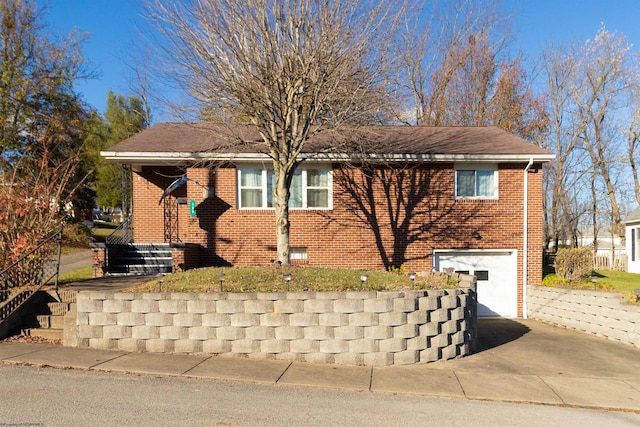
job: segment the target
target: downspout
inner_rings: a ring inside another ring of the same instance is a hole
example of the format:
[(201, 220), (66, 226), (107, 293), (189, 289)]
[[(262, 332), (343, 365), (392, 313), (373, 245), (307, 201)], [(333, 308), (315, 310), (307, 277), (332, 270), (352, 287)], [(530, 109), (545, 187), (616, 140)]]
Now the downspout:
[(531, 158), (524, 170), (524, 192), (523, 200), (524, 198), (523, 217), (523, 281), (522, 279), (523, 287), (523, 296), (522, 311), (524, 320), (528, 318), (527, 307), (527, 289), (528, 281), (527, 277), (528, 273), (528, 172), (533, 164), (533, 158)]

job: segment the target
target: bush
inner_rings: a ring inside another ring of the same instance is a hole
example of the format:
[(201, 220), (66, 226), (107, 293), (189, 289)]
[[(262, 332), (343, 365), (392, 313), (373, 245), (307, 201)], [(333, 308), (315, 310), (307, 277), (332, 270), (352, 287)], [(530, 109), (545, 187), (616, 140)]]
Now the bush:
[(557, 253), (554, 266), (555, 268), (557, 277), (561, 280), (576, 281), (580, 281), (588, 279), (591, 275), (593, 271), (593, 256), (592, 251), (588, 248), (572, 248), (570, 249), (559, 249)]
[(63, 228), (63, 243), (68, 246), (77, 247), (82, 247), (86, 248), (93, 240), (91, 232), (84, 224), (75, 222), (65, 224)]
[(541, 286), (555, 287), (559, 287), (566, 286), (569, 282), (568, 280), (564, 280), (559, 278), (557, 275), (552, 273), (545, 276), (541, 282)]

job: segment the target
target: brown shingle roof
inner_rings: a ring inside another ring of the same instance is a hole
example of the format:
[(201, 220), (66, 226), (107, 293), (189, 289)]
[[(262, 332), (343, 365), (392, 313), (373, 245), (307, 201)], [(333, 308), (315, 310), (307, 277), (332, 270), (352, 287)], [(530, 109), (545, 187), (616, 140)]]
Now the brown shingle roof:
[[(305, 146), (303, 153), (329, 152), (345, 154), (356, 152), (383, 155), (514, 155), (551, 157), (549, 152), (514, 135), (495, 127), (433, 127), (411, 126), (369, 126), (365, 127), (342, 128), (338, 131), (326, 132), (313, 137)], [(230, 126), (206, 123), (195, 124), (177, 123), (161, 123), (132, 136), (111, 148), (104, 154), (110, 157), (125, 153), (266, 153), (266, 147), (255, 128), (248, 126)]]

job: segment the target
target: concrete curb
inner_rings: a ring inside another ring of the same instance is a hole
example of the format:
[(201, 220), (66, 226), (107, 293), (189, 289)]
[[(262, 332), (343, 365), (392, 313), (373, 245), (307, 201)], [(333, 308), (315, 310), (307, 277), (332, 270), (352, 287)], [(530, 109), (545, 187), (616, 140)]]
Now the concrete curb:
[(467, 357), (434, 363), (400, 366), (351, 366), (205, 355), (139, 353), (122, 351), (88, 349), (39, 344), (0, 342), (0, 361), (7, 364), (46, 366), (108, 372), (112, 371), (230, 381), (252, 382), (276, 386), (299, 386), (472, 400), (495, 401), (623, 411), (640, 413), (640, 348), (531, 320), (482, 318), (478, 323), (478, 352)]

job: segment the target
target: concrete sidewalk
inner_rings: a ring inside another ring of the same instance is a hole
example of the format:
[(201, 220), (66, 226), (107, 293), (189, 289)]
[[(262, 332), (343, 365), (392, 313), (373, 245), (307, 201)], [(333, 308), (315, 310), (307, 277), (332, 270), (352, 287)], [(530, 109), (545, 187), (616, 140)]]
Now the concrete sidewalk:
[(0, 359), (3, 363), (187, 377), (232, 381), (242, 381), (285, 386), (305, 386), (466, 399), (529, 403), (631, 411), (640, 413), (640, 349), (626, 345), (528, 320), (481, 319), (479, 329), (480, 351), (474, 355), (450, 361), (402, 367), (370, 367), (326, 365), (276, 360), (261, 360), (204, 355), (137, 353), (84, 349), (38, 344), (0, 342)]

